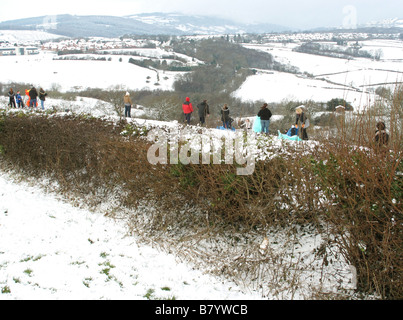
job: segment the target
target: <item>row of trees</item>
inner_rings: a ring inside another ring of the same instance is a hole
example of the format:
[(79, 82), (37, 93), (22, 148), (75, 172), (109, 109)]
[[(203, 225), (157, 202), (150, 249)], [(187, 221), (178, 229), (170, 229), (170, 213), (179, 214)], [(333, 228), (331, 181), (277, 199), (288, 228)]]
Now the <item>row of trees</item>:
[(319, 55), (327, 56), (346, 59), (350, 59), (354, 57), (369, 58), (378, 60), (382, 57), (383, 53), (381, 49), (374, 52), (370, 52), (360, 49), (362, 48), (358, 45), (351, 46), (346, 48), (327, 44), (323, 44), (314, 42), (307, 42), (294, 49), (294, 51), (304, 53)]

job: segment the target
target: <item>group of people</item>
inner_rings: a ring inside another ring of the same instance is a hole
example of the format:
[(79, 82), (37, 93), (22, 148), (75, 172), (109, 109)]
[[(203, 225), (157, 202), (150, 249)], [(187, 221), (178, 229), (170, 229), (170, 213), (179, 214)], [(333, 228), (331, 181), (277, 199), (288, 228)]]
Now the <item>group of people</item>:
[[(295, 122), (290, 128), (285, 131), (285, 134), (291, 137), (298, 136), (303, 140), (308, 140), (307, 128), (310, 126), (310, 122), (305, 110), (305, 106), (301, 105), (295, 109), (296, 115)], [(265, 102), (257, 114), (257, 126), (253, 127), (254, 130), (267, 135), (269, 134), (269, 130), (272, 113)], [(375, 142), (380, 145), (387, 145), (389, 140), (389, 136), (386, 130), (385, 122), (380, 122), (376, 125), (377, 129), (375, 136)], [(199, 120), (201, 125), (205, 124), (207, 118), (210, 114), (210, 108), (206, 100), (204, 100), (197, 105)], [(225, 129), (232, 129), (232, 122), (234, 121), (230, 116), (230, 111), (227, 104), (224, 104), (220, 111), (221, 116), (222, 126)], [(186, 98), (182, 105), (183, 112), (185, 120), (185, 123), (190, 124), (192, 115), (194, 111), (194, 109), (189, 97)], [(132, 104), (129, 93), (126, 93), (124, 98), (125, 106), (125, 116), (130, 118), (130, 111)], [(252, 130), (252, 124), (248, 118), (240, 126), (246, 130)]]
[[(268, 107), (268, 103), (264, 103), (257, 115), (260, 121), (259, 132), (269, 135), (269, 129), (272, 113)], [(304, 111), (303, 106), (296, 108), (296, 121), (294, 127), (297, 128), (301, 125), (301, 134), (302, 140), (308, 140), (308, 137), (306, 129), (309, 127), (309, 120)], [(230, 116), (230, 111), (227, 104), (224, 104), (220, 111), (221, 116), (222, 126), (225, 129), (231, 129), (233, 120)], [(210, 114), (209, 105), (207, 104), (207, 100), (203, 100), (200, 104), (197, 105), (200, 122), (201, 126), (205, 124), (206, 118)], [(191, 116), (194, 111), (194, 109), (189, 97), (186, 98), (182, 106), (186, 124), (190, 124)], [(248, 119), (241, 126), (246, 129), (250, 129), (253, 127)], [(298, 133), (298, 130), (295, 132)]]
[[(210, 108), (207, 102), (207, 100), (203, 100), (202, 102), (197, 105), (200, 124), (203, 125), (206, 123), (206, 118), (209, 116), (210, 112)], [(194, 109), (189, 97), (186, 97), (186, 98), (182, 105), (183, 115), (184, 113), (185, 122), (190, 125), (191, 117), (191, 116), (194, 111)]]
[(35, 87), (33, 87), (30, 89), (25, 90), (25, 94), (29, 97), (25, 104), (25, 102), (19, 90), (15, 93), (11, 87), (8, 93), (9, 101), (9, 106), (12, 108), (24, 108), (25, 106), (29, 107), (34, 108), (38, 107), (38, 98), (40, 102), (42, 110), (46, 109), (45, 108), (44, 106), (46, 98), (48, 94), (45, 92), (43, 88), (40, 88), (39, 93)]
[[(309, 119), (306, 114), (304, 110), (304, 106), (299, 106), (301, 107), (296, 108), (296, 118), (295, 123), (290, 128), (285, 131), (285, 134), (291, 137), (300, 134), (302, 140), (308, 140), (307, 128), (309, 127)], [(264, 103), (257, 115), (260, 120), (259, 126), (257, 126), (259, 131), (267, 135), (269, 134), (269, 130), (270, 122), (272, 116), (272, 112), (268, 108), (268, 104)], [(300, 126), (301, 130), (298, 130)]]

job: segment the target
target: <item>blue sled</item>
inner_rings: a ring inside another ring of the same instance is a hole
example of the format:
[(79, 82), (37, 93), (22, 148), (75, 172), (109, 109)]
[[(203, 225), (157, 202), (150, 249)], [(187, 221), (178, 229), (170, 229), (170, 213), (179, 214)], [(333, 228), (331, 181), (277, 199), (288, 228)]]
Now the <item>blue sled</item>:
[(257, 133), (260, 133), (261, 131), (261, 121), (260, 117), (256, 116), (253, 124), (253, 131)]
[(289, 136), (285, 134), (282, 134), (279, 130), (278, 132), (279, 138), (282, 139), (296, 141), (302, 141), (302, 139), (300, 139), (297, 135), (293, 136)]
[(217, 129), (224, 130), (229, 130), (236, 131), (235, 128), (232, 128), (228, 129), (222, 126), (218, 126), (220, 127), (217, 127)]

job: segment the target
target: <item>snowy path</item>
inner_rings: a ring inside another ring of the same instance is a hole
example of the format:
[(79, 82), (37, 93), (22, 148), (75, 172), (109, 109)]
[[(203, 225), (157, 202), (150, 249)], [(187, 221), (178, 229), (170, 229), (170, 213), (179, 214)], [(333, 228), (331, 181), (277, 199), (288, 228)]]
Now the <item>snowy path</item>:
[(243, 294), (234, 283), (224, 283), (219, 279), (205, 275), (184, 264), (176, 263), (174, 257), (147, 246), (138, 245), (135, 238), (125, 236), (125, 228), (120, 222), (76, 208), (59, 200), (55, 196), (44, 193), (40, 188), (29, 186), (24, 183), (16, 183), (6, 174), (0, 171), (0, 300), (9, 299), (141, 299), (213, 300), (262, 299), (258, 294)]

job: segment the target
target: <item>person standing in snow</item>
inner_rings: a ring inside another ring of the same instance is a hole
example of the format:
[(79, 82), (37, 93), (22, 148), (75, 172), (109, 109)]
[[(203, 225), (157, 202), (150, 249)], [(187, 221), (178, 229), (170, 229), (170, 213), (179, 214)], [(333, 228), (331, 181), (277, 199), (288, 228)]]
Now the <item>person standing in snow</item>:
[(377, 123), (376, 128), (377, 129), (375, 133), (375, 142), (377, 147), (381, 147), (386, 146), (389, 144), (389, 135), (386, 131), (386, 126), (384, 122), (381, 121)]
[(29, 107), (37, 107), (37, 101), (38, 93), (35, 87), (34, 88), (33, 86), (31, 90), (29, 90), (29, 94), (30, 100)]
[(252, 129), (252, 125), (249, 119), (245, 119), (245, 120), (241, 122), (241, 129), (242, 127), (244, 131), (248, 132)]
[(197, 105), (198, 111), (199, 116), (201, 125), (204, 125), (205, 123), (206, 117), (210, 114), (209, 109), (209, 105), (207, 104), (207, 100), (202, 100), (204, 101)]
[(223, 108), (221, 110), (221, 121), (223, 122), (223, 126), (225, 129), (229, 129), (230, 127), (230, 118), (229, 114), (230, 112), (228, 107), (227, 104), (224, 104)]
[(12, 88), (11, 87), (8, 93), (9, 99), (9, 103), (10, 107), (15, 108), (16, 108), (15, 95), (15, 94)]
[(265, 102), (258, 113), (258, 117), (260, 118), (261, 122), (261, 132), (266, 134), (267, 136), (269, 133), (270, 120), (272, 116), (272, 112), (267, 108), (269, 106)]
[(130, 97), (130, 93), (128, 92), (127, 91), (124, 97), (125, 113), (125, 117), (127, 117), (131, 118), (131, 115), (132, 101)]
[(41, 102), (41, 107), (43, 111), (44, 109), (44, 103), (46, 99), (47, 94), (48, 95), (44, 90), (43, 88), (40, 88), (39, 93), (39, 98)]
[(194, 112), (193, 107), (190, 101), (190, 98), (188, 97), (186, 97), (186, 99), (182, 106), (183, 111), (185, 116), (185, 122), (187, 122), (187, 124), (190, 124), (191, 118), (191, 114)]
[(309, 120), (306, 115), (303, 109), (303, 106), (301, 106), (296, 109), (296, 117), (295, 128), (299, 128), (298, 124), (300, 121), (301, 125), (301, 139), (304, 140), (308, 140), (308, 137), (306, 129), (309, 127)]
[(18, 92), (17, 90), (17, 93), (15, 97), (16, 97), (16, 100), (18, 108), (24, 108), (24, 102), (22, 97), (19, 90)]

